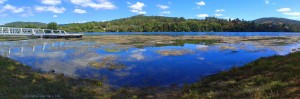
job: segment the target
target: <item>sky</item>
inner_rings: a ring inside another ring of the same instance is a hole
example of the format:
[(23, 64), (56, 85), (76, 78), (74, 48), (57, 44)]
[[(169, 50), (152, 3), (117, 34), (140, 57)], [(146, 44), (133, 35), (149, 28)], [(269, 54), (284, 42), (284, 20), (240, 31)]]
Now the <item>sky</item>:
[(227, 19), (232, 18), (230, 19), (238, 18), (248, 20), (252, 20), (264, 17), (279, 17), (292, 19), (296, 20), (300, 20), (300, 0), (0, 0), (0, 24), (4, 24), (10, 22), (18, 21), (29, 22), (42, 22), (47, 23), (52, 22), (56, 22), (60, 24), (75, 23), (80, 23), (92, 21), (107, 21), (115, 19), (124, 18), (136, 15), (143, 14), (147, 16), (156, 16), (179, 17), (198, 19), (202, 19), (206, 17), (215, 17)]

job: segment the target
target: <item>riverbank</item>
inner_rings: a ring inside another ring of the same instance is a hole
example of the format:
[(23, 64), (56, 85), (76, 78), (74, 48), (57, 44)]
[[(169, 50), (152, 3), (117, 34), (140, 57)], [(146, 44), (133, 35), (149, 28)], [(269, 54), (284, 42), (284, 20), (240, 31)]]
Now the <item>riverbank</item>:
[(82, 79), (78, 79), (66, 77), (62, 74), (54, 74), (51, 72), (46, 73), (42, 73), (37, 71), (33, 71), (31, 68), (13, 60), (0, 56), (0, 98), (57, 98), (84, 98), (82, 97), (89, 98), (106, 98), (111, 96), (108, 86), (105, 86), (101, 81)]
[(262, 58), (239, 68), (234, 68), (228, 71), (223, 72), (213, 75), (201, 80), (200, 82), (189, 85), (185, 87), (183, 97), (188, 99), (210, 98), (257, 98), (293, 98), (300, 97), (300, 62), (299, 64), (300, 58), (300, 52), (296, 52), (285, 56), (275, 56), (266, 58)]
[(0, 41), (13, 41), (26, 40), (31, 39), (29, 37), (23, 36), (0, 36)]
[(273, 98), (293, 98), (300, 97), (300, 62), (300, 52), (294, 53), (285, 56), (276, 56), (260, 59), (240, 68), (234, 68), (228, 71), (225, 71), (208, 77), (194, 84), (185, 86), (183, 89), (175, 86), (172, 88), (147, 88), (143, 89), (127, 88), (122, 88), (114, 91), (100, 81), (79, 79), (70, 78), (66, 77), (61, 74), (43, 73), (31, 70), (30, 68), (26, 66), (7, 58), (0, 57), (0, 78), (2, 79), (0, 82), (0, 98), (7, 98), (42, 97), (61, 98), (78, 98), (82, 97), (97, 98), (171, 98), (169, 97), (177, 98), (181, 97), (182, 98), (192, 99), (199, 98)]

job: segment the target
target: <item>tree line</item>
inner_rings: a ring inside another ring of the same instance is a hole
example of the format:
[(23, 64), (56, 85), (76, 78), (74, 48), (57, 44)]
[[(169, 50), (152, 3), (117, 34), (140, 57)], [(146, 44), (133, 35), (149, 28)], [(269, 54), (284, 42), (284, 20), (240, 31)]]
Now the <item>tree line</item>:
[(287, 24), (271, 22), (263, 23), (255, 23), (255, 21), (247, 21), (239, 19), (221, 19), (213, 17), (208, 17), (204, 19), (186, 19), (182, 17), (172, 17), (154, 16), (149, 16), (139, 15), (131, 17), (119, 19), (110, 21), (100, 22), (75, 23), (63, 25), (59, 25), (53, 21), (45, 26), (38, 26), (33, 24), (29, 24), (22, 27), (29, 28), (37, 28), (52, 29), (56, 30), (57, 29), (64, 30), (68, 32), (300, 32), (300, 24)]
[(68, 32), (293, 32), (300, 31), (300, 29), (294, 28), (290, 25), (284, 24), (277, 24), (269, 23), (259, 24), (252, 21), (248, 21), (237, 19), (232, 20), (220, 19), (213, 17), (208, 17), (204, 19), (186, 19), (182, 17), (177, 18), (172, 17), (152, 16), (147, 16), (140, 15), (132, 17), (120, 19), (104, 22), (96, 22), (78, 23), (74, 23), (61, 26), (59, 28)]

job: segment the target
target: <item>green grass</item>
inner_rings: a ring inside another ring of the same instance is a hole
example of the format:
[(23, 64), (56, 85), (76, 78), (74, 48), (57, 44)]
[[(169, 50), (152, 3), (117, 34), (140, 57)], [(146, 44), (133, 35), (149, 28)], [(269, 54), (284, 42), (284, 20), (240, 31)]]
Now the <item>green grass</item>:
[(295, 53), (285, 56), (275, 56), (266, 58), (262, 58), (247, 65), (240, 68), (232, 68), (231, 70), (223, 72), (213, 75), (201, 80), (200, 82), (191, 85), (187, 85), (184, 89), (184, 93), (183, 97), (188, 99), (193, 98), (293, 98), (300, 97), (300, 52)]
[(31, 39), (29, 37), (23, 36), (0, 36), (0, 41), (15, 41), (24, 40)]
[(104, 98), (111, 97), (112, 93), (107, 93), (108, 88), (104, 86), (101, 81), (68, 78), (61, 74), (39, 73), (40, 72), (33, 71), (28, 67), (12, 60), (0, 56), (0, 99), (11, 98), (32, 98), (36, 97), (41, 98), (83, 98), (83, 97), (88, 98)]

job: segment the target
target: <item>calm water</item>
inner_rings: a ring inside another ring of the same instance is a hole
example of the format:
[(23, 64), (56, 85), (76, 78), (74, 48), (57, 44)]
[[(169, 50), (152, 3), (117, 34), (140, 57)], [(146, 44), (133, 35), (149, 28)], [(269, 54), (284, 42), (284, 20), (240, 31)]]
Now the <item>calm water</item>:
[(148, 33), (142, 32), (122, 32), (104, 33), (99, 33), (95, 32), (97, 33), (91, 33), (83, 34), (88, 36), (93, 35), (161, 35), (178, 36), (201, 36), (205, 35), (216, 36), (300, 36), (300, 33), (282, 32), (225, 32), (227, 33), (221, 32), (174, 32), (146, 32)]
[[(184, 46), (162, 46), (156, 47), (154, 46), (141, 48), (122, 46), (113, 43), (109, 44), (98, 44), (94, 42), (72, 41), (67, 41), (45, 40), (35, 39), (37, 40), (15, 41), (0, 42), (0, 54), (4, 55), (28, 65), (32, 67), (46, 72), (53, 70), (57, 73), (62, 73), (69, 76), (76, 77), (102, 80), (111, 85), (116, 87), (125, 86), (143, 87), (150, 86), (168, 86), (174, 84), (181, 85), (185, 83), (191, 83), (209, 75), (232, 68), (234, 66), (241, 66), (257, 59), (261, 57), (265, 57), (277, 54), (282, 55), (290, 53), (292, 49), (298, 48), (300, 47), (300, 43), (280, 45), (276, 46), (266, 46), (253, 42), (242, 42), (230, 44), (216, 44), (206, 45), (201, 43), (199, 44), (184, 44)], [(123, 67), (115, 69), (99, 68), (92, 67), (92, 63), (104, 61), (102, 60), (113, 61), (106, 64), (114, 64)], [(162, 55), (157, 52), (162, 50), (186, 50), (190, 53), (174, 56)], [(244, 36), (255, 35), (248, 33), (242, 34), (244, 33), (235, 34), (229, 33), (227, 34), (222, 34), (227, 36), (234, 35)], [(286, 35), (290, 36), (292, 34), (280, 34), (258, 33), (254, 33), (260, 35), (279, 35), (281, 36)], [(222, 49), (222, 46), (231, 46), (231, 49)], [(112, 50), (107, 48), (119, 48), (116, 50)], [(201, 34), (195, 33), (196, 36)], [(217, 33), (217, 35), (222, 33)]]

